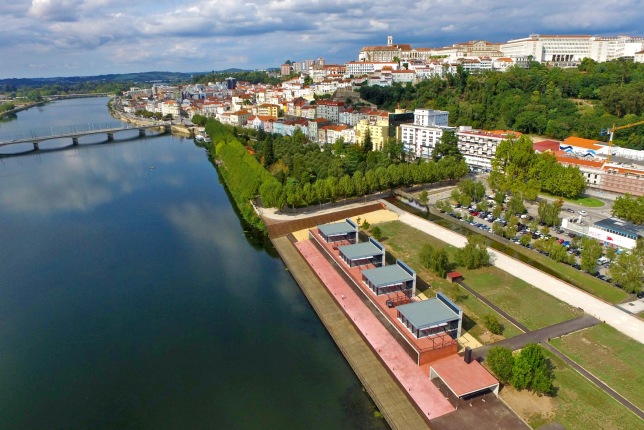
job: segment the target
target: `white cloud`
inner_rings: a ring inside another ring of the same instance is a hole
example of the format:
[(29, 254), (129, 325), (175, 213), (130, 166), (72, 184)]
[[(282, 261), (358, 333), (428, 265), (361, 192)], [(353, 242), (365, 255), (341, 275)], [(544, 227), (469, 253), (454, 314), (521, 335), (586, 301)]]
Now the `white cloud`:
[[(107, 68), (114, 72), (160, 70), (192, 71), (224, 69), (229, 67), (262, 68), (277, 66), (286, 59), (298, 60), (327, 55), (329, 63), (355, 60), (361, 46), (385, 43), (387, 34), (393, 34), (396, 43), (408, 43), (416, 47), (437, 47), (474, 39), (485, 39), (498, 42), (534, 33), (632, 34), (641, 35), (644, 16), (641, 0), (599, 3), (588, 0), (499, 1), (481, 0), (429, 0), (422, 2), (403, 0), (394, 3), (383, 0), (196, 0), (180, 3), (165, 0), (130, 2), (125, 0), (0, 0), (0, 15), (3, 19), (0, 35), (0, 53), (12, 59), (11, 67), (2, 68), (0, 78), (55, 75), (57, 66), (64, 63), (78, 64), (76, 71), (80, 74), (100, 73)], [(30, 64), (45, 64), (43, 69), (31, 68)]]

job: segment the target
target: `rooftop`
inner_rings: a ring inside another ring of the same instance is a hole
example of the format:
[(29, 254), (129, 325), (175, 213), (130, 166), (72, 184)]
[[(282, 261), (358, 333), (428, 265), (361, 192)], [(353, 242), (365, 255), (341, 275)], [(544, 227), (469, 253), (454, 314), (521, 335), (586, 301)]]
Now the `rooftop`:
[(357, 232), (356, 226), (353, 226), (346, 221), (341, 222), (316, 226), (325, 236), (341, 235), (350, 232)]
[(376, 246), (370, 242), (357, 243), (357, 244), (341, 246), (338, 249), (345, 257), (351, 260), (361, 259), (378, 255), (380, 255), (384, 252)]
[(431, 328), (433, 326), (437, 326), (445, 322), (456, 319), (460, 316), (455, 310), (448, 306), (437, 295), (437, 298), (407, 304), (397, 307), (397, 310), (417, 329)]
[(405, 282), (412, 281), (414, 276), (397, 264), (370, 269), (363, 270), (362, 273), (374, 286), (379, 287), (398, 284)]
[(595, 226), (611, 230), (630, 236), (644, 236), (644, 226), (640, 226), (617, 218), (607, 218), (602, 220), (595, 222)]
[(566, 144), (567, 145), (595, 150), (602, 148), (605, 144), (600, 146), (600, 142), (593, 140), (576, 137), (573, 136), (566, 139), (563, 141), (561, 149), (565, 149)]
[(440, 377), (453, 393), (459, 397), (491, 387), (495, 386), (498, 382), (492, 375), (475, 360), (471, 361), (469, 364), (465, 363), (464, 359), (456, 354), (454, 354), (437, 361), (429, 365)]

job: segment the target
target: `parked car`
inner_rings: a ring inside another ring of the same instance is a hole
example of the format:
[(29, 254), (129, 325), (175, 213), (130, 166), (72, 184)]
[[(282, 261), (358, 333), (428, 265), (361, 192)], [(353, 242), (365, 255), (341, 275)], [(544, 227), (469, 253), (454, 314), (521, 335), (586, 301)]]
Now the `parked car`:
[(575, 212), (574, 210), (570, 208), (566, 208), (565, 210), (571, 213), (575, 213)]
[(587, 216), (588, 215), (586, 211), (582, 210), (579, 210), (579, 214), (583, 216)]
[(563, 239), (559, 239), (558, 241), (557, 239), (557, 243), (562, 244), (564, 243), (564, 240)]
[(567, 234), (567, 236), (571, 238), (577, 237), (576, 236), (576, 234), (572, 233)]

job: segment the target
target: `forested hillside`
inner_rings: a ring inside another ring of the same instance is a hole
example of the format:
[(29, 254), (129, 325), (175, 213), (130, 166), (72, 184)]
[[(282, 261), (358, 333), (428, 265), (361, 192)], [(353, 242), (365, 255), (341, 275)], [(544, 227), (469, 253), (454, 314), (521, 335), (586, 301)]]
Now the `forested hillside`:
[[(529, 70), (514, 68), (506, 72), (486, 72), (479, 74), (471, 74), (460, 69), (456, 74), (449, 74), (446, 79), (434, 79), (421, 82), (415, 86), (370, 87), (364, 86), (359, 89), (362, 98), (392, 111), (400, 103), (401, 107), (412, 109), (423, 107), (450, 111), (450, 125), (470, 125), (476, 128), (491, 129), (510, 129), (526, 133), (544, 135), (561, 140), (573, 135), (590, 139), (607, 140), (599, 134), (601, 129), (610, 127), (614, 123), (621, 125), (644, 120), (644, 64), (637, 64), (630, 61), (616, 61), (605, 63), (597, 63), (586, 59), (577, 69), (550, 68), (534, 62)], [(636, 149), (644, 149), (644, 125), (615, 133), (615, 144)]]

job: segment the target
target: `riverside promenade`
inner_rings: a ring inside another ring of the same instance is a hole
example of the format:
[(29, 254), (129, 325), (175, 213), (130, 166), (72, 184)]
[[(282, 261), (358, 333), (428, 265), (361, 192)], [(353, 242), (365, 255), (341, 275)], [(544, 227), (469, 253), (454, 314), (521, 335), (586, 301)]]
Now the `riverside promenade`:
[[(294, 277), (314, 309), (370, 396), (392, 429), (429, 429), (428, 419), (424, 417), (382, 362), (335, 299), (330, 295), (327, 289), (288, 237), (284, 236), (271, 239), (276, 249)], [(431, 418), (448, 412), (454, 408), (441, 396), (444, 404), (439, 399), (437, 404), (440, 408)], [(398, 346), (395, 340), (391, 339), (391, 343)], [(427, 376), (422, 379), (429, 383)], [(403, 351), (409, 362), (411, 361)], [(361, 301), (356, 297), (355, 301)], [(332, 268), (330, 272), (335, 272)]]

